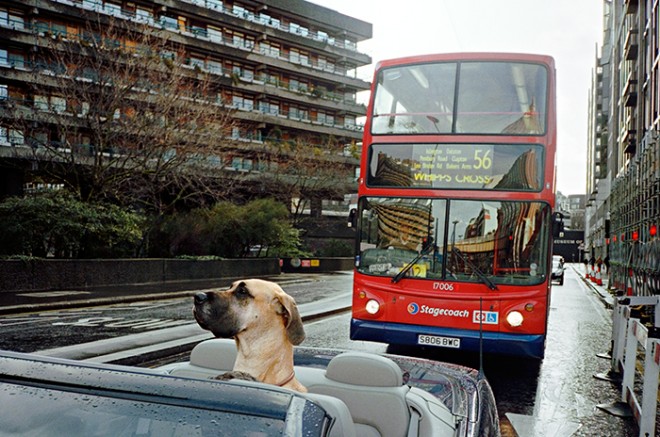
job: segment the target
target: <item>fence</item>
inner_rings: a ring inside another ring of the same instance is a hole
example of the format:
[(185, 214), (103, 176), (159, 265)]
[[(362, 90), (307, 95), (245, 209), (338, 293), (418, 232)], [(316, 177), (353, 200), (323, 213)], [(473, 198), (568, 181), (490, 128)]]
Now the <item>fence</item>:
[[(634, 417), (638, 423), (640, 431), (639, 435), (646, 437), (655, 436), (657, 400), (660, 369), (660, 330), (657, 325), (660, 320), (660, 296), (635, 296), (616, 299), (613, 315), (611, 362), (610, 372), (606, 375), (594, 375), (598, 378), (621, 383), (621, 397), (619, 401), (598, 405), (599, 408), (611, 414), (622, 417)], [(649, 306), (653, 308), (655, 326), (648, 328), (637, 318), (632, 318), (632, 307)], [(635, 384), (638, 350), (644, 354), (642, 375), (641, 396), (636, 393)]]

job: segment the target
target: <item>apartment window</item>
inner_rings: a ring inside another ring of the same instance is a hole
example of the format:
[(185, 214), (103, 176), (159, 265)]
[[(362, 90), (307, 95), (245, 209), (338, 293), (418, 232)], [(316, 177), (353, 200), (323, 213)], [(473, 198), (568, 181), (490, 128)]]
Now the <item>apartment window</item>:
[(26, 64), (25, 56), (23, 53), (10, 51), (8, 54), (8, 64), (14, 67), (19, 68), (25, 68), (25, 62)]
[[(237, 170), (251, 170), (253, 166), (253, 163), (251, 159), (249, 159), (238, 157), (233, 157), (232, 160), (231, 167)], [(238, 135), (240, 135), (241, 134), (239, 132)], [(240, 138), (240, 136), (239, 137), (236, 138)]]
[(164, 15), (162, 15), (159, 20), (161, 26), (162, 26), (167, 29), (171, 29), (176, 30), (179, 28), (178, 20), (176, 17), (172, 17)]
[(83, 7), (88, 9), (97, 10), (101, 10), (102, 6), (102, 1), (100, 0), (83, 0)]
[(34, 107), (38, 110), (44, 111), (48, 111), (49, 109), (48, 96), (36, 95), (34, 97)]
[(303, 120), (309, 120), (309, 113), (307, 109), (300, 108), (296, 107), (291, 107), (289, 112), (290, 116), (290, 118), (293, 118)]
[(264, 41), (263, 40), (260, 44), (260, 52), (265, 55), (268, 56), (278, 58), (280, 57), (280, 46), (277, 44), (272, 43)]
[(24, 135), (22, 131), (15, 129), (9, 129), (8, 136), (9, 143), (13, 145), (21, 145), (25, 144)]
[(280, 111), (280, 108), (278, 104), (270, 102), (265, 102), (261, 101), (260, 103), (259, 101), (259, 110), (264, 113), (274, 115), (279, 115)]
[(208, 8), (221, 11), (223, 10), (223, 2), (220, 0), (206, 0), (206, 4)]
[(207, 29), (204, 24), (195, 23), (191, 23), (189, 30), (192, 33), (196, 36), (205, 37), (209, 36), (208, 35)]
[(9, 96), (8, 90), (8, 86), (3, 84), (0, 84), (0, 100), (7, 100)]
[(222, 62), (217, 60), (208, 60), (207, 63), (206, 67), (208, 71), (214, 74), (219, 74), (219, 75), (223, 73), (223, 69)]
[(223, 34), (222, 29), (216, 27), (210, 26), (208, 26), (207, 31), (207, 36), (210, 40), (214, 42), (221, 43), (223, 42)]
[(292, 63), (300, 64), (300, 52), (299, 50), (295, 48), (291, 48), (290, 50), (289, 57), (289, 61)]
[(269, 15), (264, 13), (260, 13), (259, 18), (259, 19), (262, 24), (277, 28), (279, 28), (281, 24), (281, 20), (274, 18)]
[(121, 15), (122, 11), (121, 6), (121, 4), (114, 3), (106, 1), (104, 5), (104, 12), (114, 15)]
[(205, 59), (202, 58), (198, 56), (192, 55), (189, 59), (189, 65), (203, 69), (205, 68)]
[(0, 65), (9, 65), (8, 59), (9, 61), (8, 54), (8, 50), (1, 48), (0, 49)]
[(309, 29), (300, 25), (296, 23), (290, 23), (289, 27), (290, 33), (292, 33), (306, 37), (307, 37), (309, 33)]
[(317, 121), (323, 124), (328, 125), (334, 125), (334, 116), (323, 112), (319, 111), (317, 115)]
[(136, 10), (136, 18), (138, 21), (145, 22), (151, 24), (153, 24), (154, 20), (154, 15), (152, 10), (143, 8), (138, 6)]
[(233, 95), (232, 98), (232, 106), (239, 109), (243, 110), (250, 111), (254, 109), (254, 100), (240, 95)]
[(23, 15), (18, 11), (11, 10), (5, 9), (0, 9), (0, 26), (8, 27), (12, 29), (19, 30), (23, 30), (25, 26), (24, 21)]
[(320, 41), (327, 41), (328, 39), (328, 34), (325, 32), (321, 31), (317, 31), (316, 35), (316, 39)]
[(66, 112), (67, 105), (66, 104), (66, 99), (62, 97), (52, 96), (50, 99), (51, 110), (59, 114)]
[(236, 4), (234, 4), (232, 8), (232, 14), (233, 14), (241, 18), (247, 19), (250, 20), (255, 20), (255, 14), (250, 11), (244, 7)]

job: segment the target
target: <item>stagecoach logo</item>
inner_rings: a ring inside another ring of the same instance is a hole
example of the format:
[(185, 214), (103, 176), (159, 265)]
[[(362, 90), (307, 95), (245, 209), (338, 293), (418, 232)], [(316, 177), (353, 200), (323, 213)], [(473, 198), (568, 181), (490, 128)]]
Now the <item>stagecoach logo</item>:
[(451, 309), (434, 307), (430, 307), (426, 305), (422, 305), (420, 306), (416, 303), (410, 303), (407, 308), (408, 312), (412, 315), (421, 314), (426, 314), (430, 315), (434, 317), (442, 316), (453, 317), (461, 317), (465, 318), (469, 317), (469, 311), (467, 310)]
[(407, 308), (409, 313), (412, 315), (414, 315), (418, 313), (419, 311), (419, 306), (415, 303), (410, 303)]

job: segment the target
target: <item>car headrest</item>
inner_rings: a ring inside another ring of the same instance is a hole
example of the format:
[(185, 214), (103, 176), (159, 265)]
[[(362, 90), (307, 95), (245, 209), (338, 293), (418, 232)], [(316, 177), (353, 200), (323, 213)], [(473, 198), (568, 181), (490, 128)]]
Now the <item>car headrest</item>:
[(346, 352), (334, 357), (330, 362), (326, 370), (326, 377), (334, 381), (355, 385), (369, 386), (374, 387), (400, 387), (403, 383), (403, 374), (400, 368), (395, 362), (388, 358), (373, 354), (369, 354), (360, 352)]
[(236, 345), (234, 339), (210, 339), (202, 342), (195, 346), (192, 351), (190, 357), (190, 364), (202, 367), (224, 371), (228, 371), (233, 369), (237, 353)]

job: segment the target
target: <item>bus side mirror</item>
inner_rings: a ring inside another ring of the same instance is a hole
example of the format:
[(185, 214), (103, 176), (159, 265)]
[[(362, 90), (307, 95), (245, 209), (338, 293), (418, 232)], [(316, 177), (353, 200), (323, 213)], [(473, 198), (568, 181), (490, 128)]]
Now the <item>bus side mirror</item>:
[(564, 224), (563, 219), (564, 217), (562, 213), (557, 212), (552, 214), (552, 228), (553, 238), (559, 238), (564, 231)]
[(352, 208), (349, 213), (347, 226), (350, 227), (356, 227), (357, 225), (357, 210), (354, 208)]

